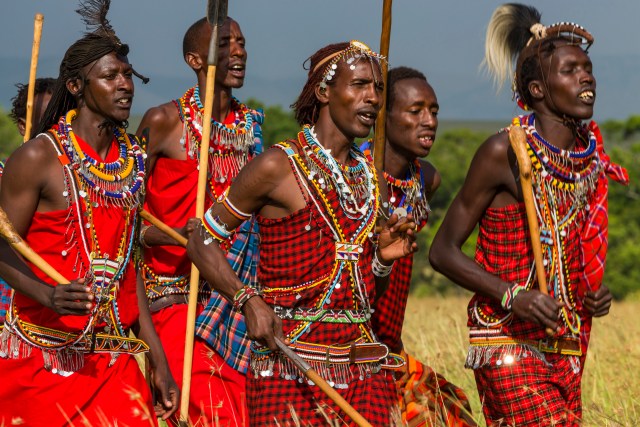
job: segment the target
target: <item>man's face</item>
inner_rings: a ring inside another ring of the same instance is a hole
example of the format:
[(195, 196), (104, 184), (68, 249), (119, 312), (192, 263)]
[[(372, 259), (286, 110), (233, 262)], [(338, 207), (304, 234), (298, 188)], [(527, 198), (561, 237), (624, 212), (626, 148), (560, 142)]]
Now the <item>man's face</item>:
[(216, 72), (216, 84), (224, 87), (237, 89), (242, 87), (244, 83), (247, 54), (245, 47), (245, 39), (238, 23), (231, 19), (227, 19), (219, 31), (218, 48), (218, 62)]
[(542, 60), (541, 64), (543, 72), (547, 74), (546, 79), (547, 92), (545, 96), (545, 103), (548, 109), (560, 116), (565, 115), (575, 119), (584, 120), (592, 117), (596, 94), (596, 80), (592, 73), (592, 64), (588, 55), (578, 46), (566, 44), (558, 47), (549, 58)]
[(92, 64), (85, 67), (86, 84), (84, 88), (82, 97), (84, 105), (94, 113), (116, 122), (122, 122), (129, 118), (134, 93), (133, 72), (127, 58), (112, 52), (102, 57)]
[[(35, 95), (33, 100), (33, 104), (32, 123), (31, 130), (37, 128), (42, 117), (47, 107), (52, 95), (50, 92), (42, 92)], [(19, 131), (22, 136), (24, 136), (26, 129), (26, 117), (22, 117), (18, 119), (17, 126)]]
[(334, 79), (335, 83), (327, 87), (329, 114), (334, 124), (348, 139), (363, 138), (368, 136), (381, 107), (382, 99), (382, 92), (384, 87), (379, 66), (365, 58), (353, 63), (353, 70), (343, 61), (339, 61)]
[(394, 93), (394, 100), (391, 110), (387, 110), (386, 127), (386, 137), (391, 146), (397, 151), (409, 158), (424, 157), (428, 155), (435, 139), (438, 122), (437, 116), (439, 107), (434, 90), (426, 81), (418, 78), (411, 78), (397, 81), (392, 89)]

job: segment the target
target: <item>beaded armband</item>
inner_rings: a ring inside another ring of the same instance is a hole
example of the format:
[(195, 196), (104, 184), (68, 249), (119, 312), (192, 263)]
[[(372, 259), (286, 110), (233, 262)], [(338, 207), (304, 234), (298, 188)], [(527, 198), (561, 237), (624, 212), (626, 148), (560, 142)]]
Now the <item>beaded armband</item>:
[(227, 225), (221, 221), (219, 217), (214, 217), (211, 213), (210, 208), (205, 214), (201, 221), (202, 221), (203, 229), (208, 235), (204, 240), (204, 244), (208, 245), (215, 240), (222, 244), (226, 243), (232, 237), (236, 230), (229, 231)]
[(245, 221), (251, 218), (252, 215), (244, 212), (238, 209), (228, 198), (228, 193), (229, 189), (227, 189), (217, 200), (218, 203), (222, 204), (233, 216), (242, 221)]
[(233, 307), (236, 311), (240, 312), (242, 308), (246, 303), (249, 299), (255, 296), (262, 296), (262, 293), (256, 289), (252, 287), (245, 285), (241, 289), (237, 291), (233, 298)]
[(372, 266), (373, 274), (377, 277), (384, 277), (388, 276), (391, 272), (393, 268), (395, 261), (390, 265), (388, 266), (381, 263), (377, 256), (377, 247), (374, 251), (374, 254), (372, 262)]
[(516, 296), (522, 291), (528, 288), (524, 285), (515, 283), (511, 286), (509, 286), (503, 295), (501, 303), (502, 308), (506, 311), (512, 311), (512, 306)]

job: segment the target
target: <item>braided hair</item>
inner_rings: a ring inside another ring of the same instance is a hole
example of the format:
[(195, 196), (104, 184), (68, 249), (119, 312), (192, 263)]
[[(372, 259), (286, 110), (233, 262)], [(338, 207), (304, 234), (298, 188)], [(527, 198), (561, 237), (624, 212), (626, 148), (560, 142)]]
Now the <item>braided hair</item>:
[[(533, 100), (527, 86), (531, 81), (544, 79), (541, 64), (542, 60), (552, 55), (556, 48), (562, 44), (586, 45), (585, 52), (590, 46), (594, 40), (592, 35), (582, 27), (573, 23), (561, 22), (548, 27), (541, 24), (541, 13), (533, 7), (516, 3), (508, 3), (500, 6), (495, 10), (491, 18), (487, 29), (485, 45), (485, 57), (483, 63), (499, 90), (509, 77), (513, 76), (513, 85), (514, 97), (519, 98), (518, 104), (526, 110), (531, 105)], [(515, 60), (515, 76), (513, 64)]]
[[(106, 17), (110, 4), (110, 0), (86, 0), (81, 2), (81, 6), (76, 12), (80, 14), (89, 31), (83, 37), (72, 44), (67, 50), (60, 65), (59, 74), (52, 95), (51, 99), (35, 134), (47, 131), (60, 117), (70, 110), (78, 106), (77, 98), (82, 98), (82, 89), (86, 84), (86, 80), (82, 71), (84, 67), (113, 52), (120, 56), (127, 56), (129, 52), (129, 46), (120, 41)], [(81, 79), (82, 83), (81, 91), (75, 96), (69, 92), (66, 85), (69, 80)], [(147, 79), (134, 71), (135, 75), (141, 78), (145, 84)]]
[[(309, 124), (313, 124), (318, 120), (320, 103), (315, 94), (315, 88), (322, 82), (325, 71), (323, 67), (317, 67), (317, 64), (326, 58), (348, 48), (349, 42), (342, 42), (328, 45), (320, 49), (306, 60), (303, 66), (306, 70), (305, 63), (309, 63), (309, 68), (308, 78), (302, 90), (295, 103), (291, 105), (295, 112), (295, 117), (299, 125)], [(333, 81), (327, 81), (327, 85), (333, 84)]]

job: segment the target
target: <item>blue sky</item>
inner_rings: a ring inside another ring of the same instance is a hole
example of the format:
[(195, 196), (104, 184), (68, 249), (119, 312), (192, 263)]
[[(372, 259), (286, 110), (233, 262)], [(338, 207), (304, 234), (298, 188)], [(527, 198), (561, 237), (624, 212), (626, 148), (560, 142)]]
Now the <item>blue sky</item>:
[[(503, 2), (491, 0), (396, 0), (394, 4), (390, 54), (390, 66), (406, 65), (417, 68), (425, 73), (436, 90), (444, 119), (508, 119), (517, 111), (507, 90), (496, 93), (489, 78), (480, 71), (486, 25), (493, 10)], [(229, 0), (229, 14), (239, 22), (246, 37), (249, 60), (245, 87), (235, 93), (242, 99), (254, 97), (266, 103), (287, 106), (294, 101), (305, 80), (302, 62), (319, 48), (329, 43), (354, 39), (361, 40), (378, 50), (380, 35), (382, 0)], [(601, 120), (613, 118), (622, 119), (640, 112), (638, 100), (640, 93), (640, 37), (637, 33), (640, 4), (638, 0), (542, 0), (531, 2), (542, 12), (543, 22), (572, 21), (585, 26), (596, 38), (590, 51), (598, 84), (595, 118)], [(120, 38), (131, 46), (130, 60), (138, 71), (152, 78), (147, 86), (137, 83), (133, 112), (141, 115), (147, 108), (178, 97), (194, 83), (193, 73), (183, 61), (181, 50), (182, 36), (190, 24), (205, 15), (206, 1), (184, 0), (112, 0), (110, 19)], [(66, 48), (83, 34), (84, 28), (78, 15), (73, 12), (79, 3), (71, 0), (3, 0), (3, 10), (0, 16), (0, 70), (0, 106), (7, 108), (15, 91), (14, 83), (28, 81), (34, 14), (39, 11), (45, 17), (38, 76), (57, 76), (58, 66)]]

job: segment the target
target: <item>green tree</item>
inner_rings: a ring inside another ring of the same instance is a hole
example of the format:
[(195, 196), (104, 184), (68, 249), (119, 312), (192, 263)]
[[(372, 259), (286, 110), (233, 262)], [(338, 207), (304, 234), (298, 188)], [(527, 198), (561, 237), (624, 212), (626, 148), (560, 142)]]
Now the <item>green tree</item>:
[(266, 149), (274, 144), (296, 136), (300, 129), (295, 119), (292, 111), (285, 109), (278, 105), (266, 106), (262, 101), (251, 98), (247, 100), (246, 104), (255, 109), (262, 109), (265, 114), (265, 121), (263, 127), (263, 138)]
[(22, 142), (22, 138), (18, 131), (16, 126), (6, 113), (0, 107), (0, 160), (5, 160)]

